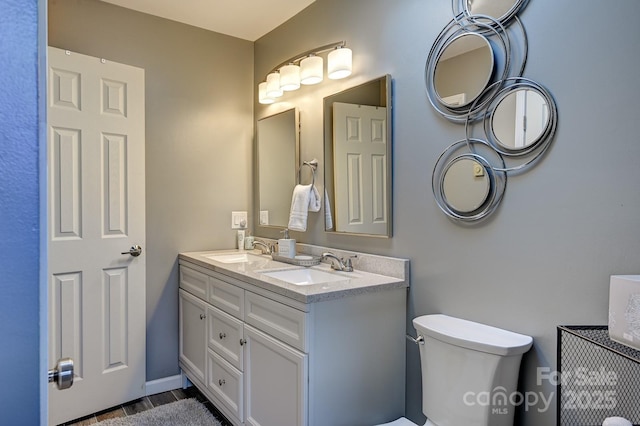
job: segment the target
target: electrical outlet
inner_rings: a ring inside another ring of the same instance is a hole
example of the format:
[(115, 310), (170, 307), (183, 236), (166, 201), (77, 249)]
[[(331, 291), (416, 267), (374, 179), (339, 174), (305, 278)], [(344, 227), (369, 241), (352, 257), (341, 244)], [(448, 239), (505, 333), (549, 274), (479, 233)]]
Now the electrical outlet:
[(260, 211), (260, 225), (269, 225), (269, 211), (267, 210), (264, 210)]
[(246, 211), (233, 211), (232, 214), (232, 221), (231, 228), (234, 229), (242, 229), (247, 227), (248, 223), (247, 218), (248, 220), (248, 216)]

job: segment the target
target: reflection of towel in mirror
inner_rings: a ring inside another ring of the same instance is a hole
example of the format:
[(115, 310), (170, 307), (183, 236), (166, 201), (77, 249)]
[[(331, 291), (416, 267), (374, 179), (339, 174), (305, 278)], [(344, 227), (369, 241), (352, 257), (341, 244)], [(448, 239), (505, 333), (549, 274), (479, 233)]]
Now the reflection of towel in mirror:
[(324, 195), (325, 211), (325, 230), (329, 230), (333, 229), (333, 225), (331, 209), (329, 201), (329, 197), (325, 187)]
[(316, 212), (320, 210), (321, 200), (317, 189), (312, 185), (296, 185), (293, 192), (288, 228), (292, 230), (301, 231), (306, 231), (307, 225), (308, 211)]

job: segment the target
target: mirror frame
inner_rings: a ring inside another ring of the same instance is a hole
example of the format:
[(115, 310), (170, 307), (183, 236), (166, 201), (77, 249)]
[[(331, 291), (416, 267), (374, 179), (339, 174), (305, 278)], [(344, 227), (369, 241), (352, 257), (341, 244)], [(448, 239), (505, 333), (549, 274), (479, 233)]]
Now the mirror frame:
[[(255, 133), (255, 143), (254, 170), (256, 171), (255, 184), (257, 189), (254, 200), (256, 207), (254, 210), (254, 231), (257, 235), (259, 233), (258, 229), (276, 229), (280, 230), (287, 227), (287, 223), (282, 225), (278, 224), (273, 225), (269, 224), (265, 225), (260, 223), (261, 201), (261, 191), (260, 174), (261, 168), (280, 167), (282, 164), (270, 165), (261, 164), (260, 157), (260, 144), (259, 123), (264, 120), (280, 116), (287, 113), (293, 112), (294, 118), (294, 131), (295, 143), (294, 161), (291, 174), (294, 186), (297, 182), (298, 173), (300, 161), (300, 115), (297, 107), (292, 107), (261, 118), (256, 120)], [(288, 216), (290, 208), (290, 202), (285, 207)], [(293, 186), (290, 191), (287, 192), (289, 200), (293, 190)]]
[(373, 79), (358, 85), (328, 96), (323, 99), (324, 158), (324, 187), (330, 202), (332, 218), (335, 218), (335, 204), (333, 158), (333, 121), (332, 106), (334, 102), (341, 102), (367, 104), (366, 100), (362, 100), (363, 96), (360, 92), (375, 84), (381, 87), (380, 93), (384, 93), (384, 106), (381, 101), (376, 105), (386, 107), (387, 125), (386, 124), (387, 151), (386, 171), (387, 175), (385, 189), (387, 200), (385, 208), (387, 217), (387, 234), (377, 234), (346, 232), (340, 232), (325, 228), (325, 232), (330, 234), (384, 238), (391, 238), (393, 234), (393, 177), (392, 173), (393, 167), (393, 145), (392, 80), (391, 75), (386, 74), (378, 78)]

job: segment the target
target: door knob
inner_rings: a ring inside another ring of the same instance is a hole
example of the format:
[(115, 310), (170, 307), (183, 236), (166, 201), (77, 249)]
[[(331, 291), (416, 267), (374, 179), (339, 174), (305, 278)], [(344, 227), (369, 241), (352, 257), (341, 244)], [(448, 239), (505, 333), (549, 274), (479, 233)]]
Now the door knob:
[(72, 358), (61, 358), (57, 363), (54, 369), (48, 370), (48, 383), (55, 382), (58, 389), (61, 390), (67, 389), (72, 386), (73, 382), (74, 374), (74, 364)]
[(127, 254), (132, 256), (135, 257), (139, 256), (142, 252), (142, 247), (138, 245), (135, 245), (131, 247), (129, 251), (123, 252), (121, 254), (125, 255)]

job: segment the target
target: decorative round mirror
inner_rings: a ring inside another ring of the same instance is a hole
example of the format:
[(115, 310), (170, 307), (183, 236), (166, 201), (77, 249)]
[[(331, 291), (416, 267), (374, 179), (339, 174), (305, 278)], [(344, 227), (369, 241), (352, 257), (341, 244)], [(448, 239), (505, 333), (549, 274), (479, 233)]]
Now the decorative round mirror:
[(507, 174), (499, 169), (504, 169), (505, 165), (503, 157), (484, 141), (476, 139), (458, 141), (446, 148), (436, 162), (432, 176), (432, 190), (438, 207), (448, 216), (455, 221), (471, 223), (476, 222), (490, 215), (498, 206), (505, 192), (507, 180)]
[(470, 104), (483, 92), (490, 80), (494, 70), (494, 54), (490, 43), (485, 37), (476, 33), (463, 33), (450, 40), (443, 48), (437, 59), (433, 78), (435, 91), (440, 101), (448, 107), (459, 108)]
[(498, 102), (490, 119), (490, 129), (497, 144), (506, 150), (519, 151), (527, 148), (538, 142), (549, 124), (549, 107), (542, 95), (535, 90), (522, 88), (507, 92)]
[(491, 182), (488, 173), (483, 165), (475, 158), (464, 154), (448, 164), (443, 173), (443, 183), (442, 188), (444, 200), (451, 209), (459, 213), (470, 213), (480, 208), (487, 200), (491, 186)]
[[(529, 159), (517, 165), (510, 164), (504, 171), (517, 171), (522, 170), (534, 162), (545, 152), (554, 136), (558, 121), (556, 105), (550, 93), (538, 83), (523, 77), (512, 77), (487, 87), (486, 92), (493, 92), (493, 86), (498, 84), (503, 86), (488, 102), (481, 114), (486, 117), (483, 121), (484, 133), (488, 144), (499, 153), (508, 157), (523, 157), (529, 155)], [(473, 121), (468, 119), (465, 125), (467, 138), (473, 138)]]

